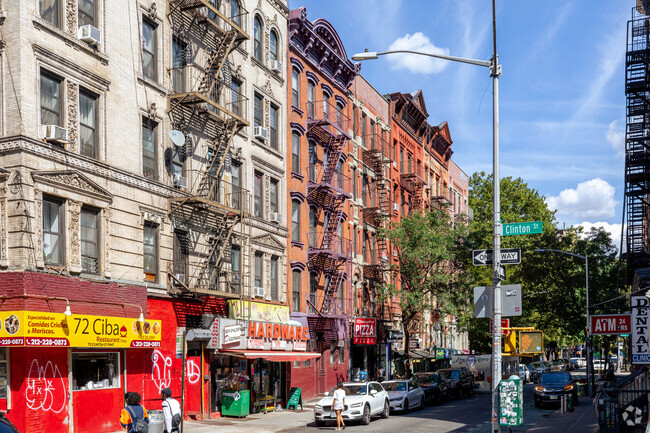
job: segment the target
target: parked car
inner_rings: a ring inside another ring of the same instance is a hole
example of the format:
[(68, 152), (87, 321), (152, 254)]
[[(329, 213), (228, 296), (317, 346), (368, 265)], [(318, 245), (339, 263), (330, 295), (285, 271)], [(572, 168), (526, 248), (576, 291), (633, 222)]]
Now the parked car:
[[(388, 394), (379, 382), (354, 382), (342, 384), (346, 394), (345, 401), (345, 406), (341, 414), (344, 420), (357, 420), (366, 425), (370, 423), (372, 417), (377, 415), (383, 418), (388, 418), (390, 413), (390, 406)], [(336, 415), (331, 409), (333, 402), (333, 393), (336, 389), (335, 387), (330, 393), (326, 393), (324, 397), (315, 405), (314, 412), (315, 422), (317, 426), (324, 426), (327, 421), (336, 419)]]
[(444, 401), (448, 401), (450, 398), (450, 391), (448, 382), (440, 375), (433, 373), (415, 373), (413, 378), (418, 385), (422, 388), (425, 394), (425, 399), (427, 402), (431, 402), (435, 404), (439, 404)]
[(539, 383), (535, 388), (534, 395), (534, 399), (535, 407), (540, 407), (546, 403), (560, 403), (560, 396), (565, 395), (571, 396), (574, 406), (578, 404), (578, 398), (577, 387), (570, 373), (566, 372), (554, 372), (552, 373), (546, 373), (541, 376)]
[(519, 367), (519, 376), (521, 380), (522, 380), (524, 384), (530, 382), (530, 373), (528, 369), (524, 365), (520, 364)]
[(552, 365), (550, 361), (541, 361), (541, 363), (543, 367), (543, 371), (546, 373), (551, 372), (552, 370)]
[(545, 371), (544, 370), (544, 365), (540, 362), (535, 362), (533, 363), (532, 364), (533, 368), (535, 368), (537, 377), (536, 380), (537, 382), (541, 376)]
[(467, 367), (458, 367), (456, 368), (451, 368), (441, 369), (435, 372), (437, 373), (446, 379), (449, 384), (450, 392), (451, 396), (462, 399), (463, 395), (470, 396), (474, 394), (474, 380)]
[(415, 407), (424, 408), (425, 398), (425, 391), (413, 380), (392, 380), (382, 382), (382, 385), (387, 392), (389, 397), (391, 410), (402, 411), (406, 413)]
[(539, 377), (539, 375), (536, 367), (531, 363), (532, 364), (525, 364), (525, 366), (529, 371), (530, 382), (536, 383)]

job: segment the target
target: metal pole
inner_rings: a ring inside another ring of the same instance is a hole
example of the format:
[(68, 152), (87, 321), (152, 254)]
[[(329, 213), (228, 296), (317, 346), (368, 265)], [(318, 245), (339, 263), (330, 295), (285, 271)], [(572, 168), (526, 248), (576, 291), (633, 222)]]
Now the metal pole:
[(495, 0), (492, 0), (493, 28), (493, 46), (494, 50), (490, 72), (493, 83), (493, 275), (494, 291), (493, 298), (492, 375), (492, 430), (498, 433), (502, 432), (499, 420), (499, 386), (502, 374), (501, 365), (501, 316), (502, 312), (501, 297), (501, 281), (498, 275), (501, 266), (500, 251), (501, 222), (500, 217), (500, 181), (499, 158), (499, 84), (498, 79), (501, 72), (498, 62), (496, 39), (496, 23)]
[(586, 322), (587, 358), (587, 377), (588, 393), (591, 397), (593, 389), (593, 374), (592, 353), (590, 337), (590, 322), (589, 299), (589, 285), (588, 262), (588, 256), (585, 252), (585, 258), (586, 300)]

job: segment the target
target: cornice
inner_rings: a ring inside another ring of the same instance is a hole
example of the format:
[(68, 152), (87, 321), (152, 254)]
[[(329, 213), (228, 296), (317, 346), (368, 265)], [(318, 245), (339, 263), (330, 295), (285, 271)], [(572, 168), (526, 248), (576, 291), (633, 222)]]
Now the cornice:
[(74, 62), (51, 51), (35, 43), (32, 47), (34, 51), (34, 53), (40, 56), (42, 60), (50, 61), (48, 63), (54, 62), (69, 71), (75, 73), (78, 80), (89, 80), (96, 85), (100, 85), (103, 91), (107, 91), (109, 89), (110, 81), (99, 75), (78, 65), (78, 63)]

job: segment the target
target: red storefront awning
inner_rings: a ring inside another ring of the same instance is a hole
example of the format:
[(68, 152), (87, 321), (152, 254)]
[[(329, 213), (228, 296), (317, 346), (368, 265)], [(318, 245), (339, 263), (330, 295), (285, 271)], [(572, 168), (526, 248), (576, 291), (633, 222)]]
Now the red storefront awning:
[(322, 354), (315, 352), (278, 351), (277, 352), (269, 351), (234, 350), (222, 349), (218, 352), (223, 354), (240, 357), (248, 359), (263, 359), (269, 361), (281, 362), (288, 361), (303, 361), (318, 358)]

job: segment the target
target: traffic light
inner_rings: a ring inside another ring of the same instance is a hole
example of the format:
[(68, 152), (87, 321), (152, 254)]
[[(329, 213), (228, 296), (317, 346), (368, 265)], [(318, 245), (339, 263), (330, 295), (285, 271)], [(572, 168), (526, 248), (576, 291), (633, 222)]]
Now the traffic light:
[(512, 332), (508, 332), (503, 338), (503, 353), (516, 353), (517, 332), (513, 331)]
[(533, 331), (520, 331), (519, 336), (519, 354), (528, 354), (543, 353), (543, 332), (538, 330)]

